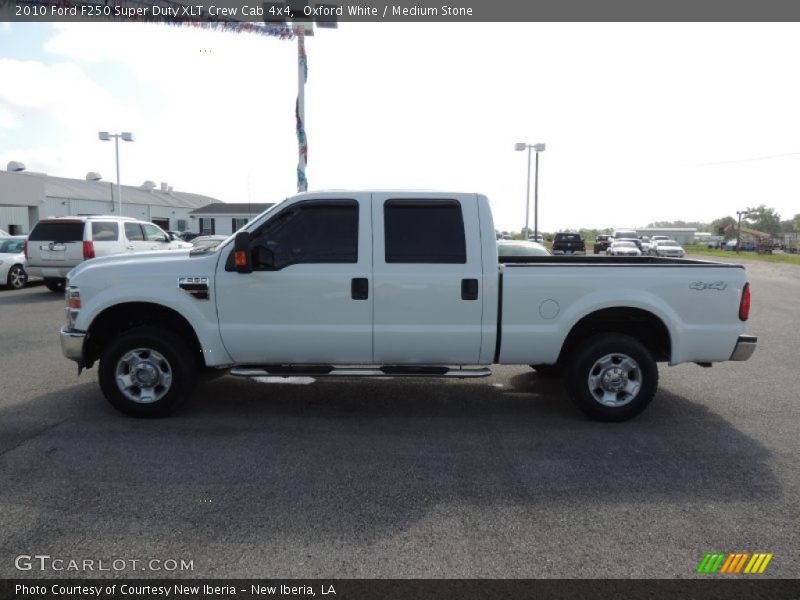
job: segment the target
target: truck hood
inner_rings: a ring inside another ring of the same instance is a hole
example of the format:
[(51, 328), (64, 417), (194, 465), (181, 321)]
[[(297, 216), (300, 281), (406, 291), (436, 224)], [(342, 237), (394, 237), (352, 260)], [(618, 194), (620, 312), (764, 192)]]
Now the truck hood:
[[(71, 282), (77, 281), (86, 276), (107, 276), (112, 273), (116, 276), (121, 274), (146, 272), (152, 274), (182, 274), (188, 267), (189, 263), (194, 263), (196, 259), (189, 256), (190, 249), (165, 250), (106, 256), (84, 261), (69, 272), (68, 277)], [(204, 256), (214, 256), (216, 262), (216, 253), (210, 253)]]

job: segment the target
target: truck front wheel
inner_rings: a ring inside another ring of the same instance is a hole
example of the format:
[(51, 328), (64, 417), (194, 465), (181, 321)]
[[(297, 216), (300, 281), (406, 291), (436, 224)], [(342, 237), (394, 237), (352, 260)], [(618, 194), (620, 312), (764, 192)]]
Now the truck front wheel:
[(656, 363), (648, 349), (633, 337), (621, 334), (607, 333), (591, 337), (573, 354), (568, 367), (566, 382), (569, 394), (583, 412), (593, 419), (603, 421), (622, 421), (630, 419), (644, 410), (654, 397), (658, 384), (658, 371)]
[(105, 397), (115, 408), (128, 415), (138, 417), (151, 417), (162, 416), (172, 411), (190, 390), (194, 382), (197, 368), (190, 349), (183, 339), (172, 332), (145, 325), (128, 331), (110, 343), (101, 354), (99, 369), (99, 382)]

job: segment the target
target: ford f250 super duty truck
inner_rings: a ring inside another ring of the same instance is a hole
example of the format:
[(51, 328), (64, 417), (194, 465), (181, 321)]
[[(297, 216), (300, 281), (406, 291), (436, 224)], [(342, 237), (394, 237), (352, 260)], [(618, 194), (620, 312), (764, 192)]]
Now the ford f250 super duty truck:
[(71, 270), (66, 287), (67, 323), (61, 330), (62, 352), (84, 369), (99, 361), (99, 382), (105, 397), (119, 410), (139, 417), (165, 414), (188, 392), (204, 368), (228, 369), (231, 374), (246, 377), (305, 375), (315, 376), (476, 377), (489, 375), (491, 364), (531, 365), (543, 374), (562, 373), (570, 395), (584, 412), (598, 420), (625, 420), (639, 413), (653, 399), (658, 383), (657, 362), (710, 364), (717, 361), (746, 360), (755, 349), (756, 338), (743, 335), (751, 298), (743, 267), (708, 262), (661, 258), (510, 257), (499, 260), (488, 198), (479, 194), (376, 191), (303, 193), (275, 205), (217, 247), (95, 258)]

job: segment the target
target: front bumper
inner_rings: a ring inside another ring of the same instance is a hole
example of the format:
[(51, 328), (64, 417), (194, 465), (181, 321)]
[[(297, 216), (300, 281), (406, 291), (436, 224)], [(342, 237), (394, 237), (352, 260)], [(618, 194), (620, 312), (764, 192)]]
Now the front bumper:
[(86, 336), (85, 332), (70, 330), (66, 326), (61, 328), (60, 337), (62, 353), (65, 357), (76, 362), (81, 366), (84, 364), (83, 353), (84, 340)]
[(745, 361), (749, 359), (755, 351), (757, 344), (757, 337), (750, 335), (739, 335), (736, 345), (730, 358), (731, 361)]

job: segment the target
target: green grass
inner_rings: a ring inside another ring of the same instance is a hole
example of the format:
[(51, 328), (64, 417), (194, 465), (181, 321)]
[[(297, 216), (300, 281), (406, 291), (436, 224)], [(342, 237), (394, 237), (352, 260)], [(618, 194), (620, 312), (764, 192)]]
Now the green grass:
[(738, 256), (735, 252), (711, 249), (705, 247), (700, 245), (686, 245), (684, 247), (687, 253), (692, 254), (727, 258), (735, 260), (739, 258), (755, 260), (766, 262), (800, 265), (800, 254), (787, 254), (781, 253), (769, 255), (765, 254), (757, 254), (751, 251), (741, 252)]

